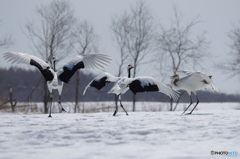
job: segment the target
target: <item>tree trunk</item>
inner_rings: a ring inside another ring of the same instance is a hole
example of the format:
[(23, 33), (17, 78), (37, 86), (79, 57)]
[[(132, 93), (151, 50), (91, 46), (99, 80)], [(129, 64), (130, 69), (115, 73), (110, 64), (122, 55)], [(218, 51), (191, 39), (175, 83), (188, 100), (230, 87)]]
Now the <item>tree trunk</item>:
[(135, 110), (135, 106), (136, 100), (136, 96), (137, 95), (133, 94), (132, 105), (133, 103), (133, 113)]
[(78, 101), (79, 89), (79, 71), (77, 71), (76, 74), (76, 79), (77, 77), (76, 82), (76, 87), (75, 100), (75, 107), (74, 111), (76, 114), (77, 110), (78, 104), (79, 99)]
[(49, 92), (47, 85), (47, 83), (44, 79), (43, 85), (44, 83), (44, 96), (43, 100), (44, 104), (44, 113), (48, 113), (48, 106)]
[(171, 97), (170, 102), (170, 106), (169, 111), (173, 111), (173, 99)]

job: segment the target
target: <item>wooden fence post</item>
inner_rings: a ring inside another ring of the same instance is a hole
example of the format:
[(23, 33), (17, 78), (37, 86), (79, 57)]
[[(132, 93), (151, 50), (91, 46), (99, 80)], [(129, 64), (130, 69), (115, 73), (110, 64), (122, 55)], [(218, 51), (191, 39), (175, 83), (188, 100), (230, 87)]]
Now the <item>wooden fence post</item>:
[(17, 103), (17, 100), (12, 98), (13, 90), (14, 89), (10, 88), (10, 100), (9, 101), (11, 105), (12, 111), (13, 113), (15, 111), (15, 107)]

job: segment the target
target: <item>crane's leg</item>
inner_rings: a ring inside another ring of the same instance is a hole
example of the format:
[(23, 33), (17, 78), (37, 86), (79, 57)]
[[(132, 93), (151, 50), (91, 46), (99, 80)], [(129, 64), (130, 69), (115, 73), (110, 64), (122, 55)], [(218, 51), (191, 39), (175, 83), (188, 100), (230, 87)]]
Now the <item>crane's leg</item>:
[(113, 116), (115, 116), (118, 110), (118, 108), (117, 104), (119, 99), (119, 95), (117, 95), (117, 99), (116, 106)]
[(48, 89), (50, 93), (50, 97), (49, 95), (50, 99), (50, 104), (49, 108), (50, 106), (49, 111), (49, 116), (47, 117), (53, 117), (51, 115), (52, 101), (53, 96), (52, 93), (52, 88), (47, 82)]
[(125, 112), (127, 116), (128, 115), (127, 111), (125, 109), (122, 104), (121, 99), (121, 93), (119, 97), (120, 105)]
[(67, 111), (62, 107), (61, 102), (61, 95), (59, 93), (59, 101), (58, 102), (61, 107), (61, 110), (65, 112)]
[(62, 111), (66, 112), (66, 110), (62, 107), (61, 102), (61, 95), (63, 86), (63, 82), (62, 81), (59, 87), (58, 86), (59, 99), (58, 103), (60, 106)]
[(53, 98), (52, 93), (51, 91), (50, 94), (50, 105), (49, 116), (47, 117), (52, 117), (51, 114), (52, 101), (52, 96)]
[(192, 99), (190, 94), (190, 105), (186, 108), (182, 114), (184, 114), (187, 110), (192, 104), (192, 102), (193, 104)]
[(187, 114), (192, 114), (192, 113), (197, 106), (199, 102), (199, 100), (197, 96), (196, 94), (197, 102), (196, 104), (190, 113)]

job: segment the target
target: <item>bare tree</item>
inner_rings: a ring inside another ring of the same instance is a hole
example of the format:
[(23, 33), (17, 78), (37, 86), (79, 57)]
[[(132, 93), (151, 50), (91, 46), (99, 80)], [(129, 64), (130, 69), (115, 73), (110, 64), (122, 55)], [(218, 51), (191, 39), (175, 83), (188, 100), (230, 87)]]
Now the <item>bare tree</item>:
[[(78, 25), (74, 28), (72, 33), (75, 41), (74, 47), (76, 51), (78, 54), (82, 54), (97, 53), (98, 51), (99, 36), (96, 34), (93, 27), (90, 23), (85, 20), (84, 21), (80, 21)], [(79, 71), (77, 71), (76, 76), (76, 85), (75, 104), (75, 112), (77, 112), (78, 103), (79, 97), (79, 91), (78, 93), (79, 88), (80, 76)]]
[[(201, 66), (201, 59), (205, 58), (209, 54), (207, 51), (209, 44), (205, 37), (206, 32), (204, 31), (198, 35), (193, 36), (193, 30), (195, 26), (201, 22), (198, 16), (186, 23), (184, 23), (184, 15), (180, 12), (175, 4), (173, 8), (174, 12), (174, 17), (171, 26), (165, 27), (160, 23), (159, 31), (156, 37), (156, 42), (157, 52), (154, 58), (158, 65), (158, 69), (161, 75), (170, 77), (171, 74), (175, 74), (179, 69), (194, 68)], [(172, 103), (171, 101), (170, 111), (172, 111)]]
[[(71, 48), (71, 29), (76, 19), (73, 16), (73, 11), (69, 2), (63, 0), (59, 1), (55, 0), (50, 3), (51, 4), (46, 5), (36, 6), (36, 12), (40, 19), (37, 26), (32, 22), (28, 21), (26, 24), (27, 35), (31, 43), (32, 48), (34, 53), (35, 54), (43, 59), (52, 66), (50, 59), (54, 56), (56, 56), (61, 59), (69, 53)], [(48, 96), (48, 92), (46, 82), (44, 82), (44, 111), (46, 112), (48, 111), (47, 106)]]
[[(14, 42), (12, 38), (12, 35), (10, 34), (6, 34), (3, 36), (2, 37), (0, 40), (0, 48), (7, 48), (14, 44)], [(4, 21), (0, 20), (0, 26), (4, 23), (2, 22)]]
[(129, 20), (129, 18), (127, 14), (122, 15), (124, 16), (114, 16), (116, 17), (112, 18), (112, 22), (110, 27), (112, 35), (113, 42), (115, 43), (115, 47), (119, 50), (120, 59), (120, 63), (119, 64), (117, 60), (118, 66), (118, 71), (117, 75), (118, 77), (122, 75), (122, 72), (123, 66), (125, 63), (129, 55), (126, 48), (126, 43), (127, 31), (126, 33), (127, 28), (126, 24)]
[[(127, 36), (126, 28), (127, 26), (125, 25), (129, 19), (127, 18), (129, 18), (127, 14), (122, 15), (124, 16), (116, 16), (112, 18), (111, 26), (110, 26), (112, 38), (115, 45), (115, 46), (119, 52), (118, 52), (120, 56), (120, 62), (116, 61), (117, 65), (118, 63), (118, 68), (117, 77), (123, 76), (122, 75), (123, 69), (124, 63), (125, 65), (127, 60), (129, 56), (129, 55), (127, 51), (126, 44), (126, 39), (125, 39)], [(117, 95), (114, 95), (115, 99), (115, 104), (117, 107)]]
[(235, 25), (234, 24), (232, 29), (228, 34), (228, 36), (231, 41), (231, 44), (229, 45), (231, 49), (232, 50), (228, 53), (229, 57), (230, 58), (226, 59), (218, 64), (214, 65), (219, 69), (219, 68), (225, 72), (228, 73), (233, 76), (239, 76), (240, 78), (240, 25), (237, 26)]
[[(14, 42), (11, 34), (4, 34), (6, 35), (2, 35), (0, 39), (0, 47), (1, 49), (6, 48), (8, 48), (14, 44)], [(0, 72), (0, 78), (1, 76), (0, 81), (0, 92), (2, 92), (3, 87), (2, 83), (1, 85), (3, 79), (5, 76), (3, 72)], [(3, 25), (3, 21), (1, 19), (0, 22), (0, 26)]]
[[(146, 57), (152, 52), (152, 48), (154, 28), (154, 19), (148, 6), (144, 1), (137, 1), (136, 4), (131, 6), (130, 11), (129, 13), (125, 12), (122, 17), (118, 17), (111, 23), (114, 25), (118, 24), (123, 26), (118, 26), (119, 28), (122, 32), (114, 32), (115, 36), (115, 39), (119, 39), (118, 44), (121, 53), (121, 50), (128, 53), (129, 59), (132, 63), (134, 65), (133, 76), (134, 78), (136, 75), (140, 65), (144, 64), (148, 60), (150, 60)], [(136, 98), (134, 94), (133, 95), (133, 111), (135, 111), (135, 106)], [(113, 25), (112, 30), (114, 29)], [(123, 58), (124, 60), (124, 56), (122, 56)]]

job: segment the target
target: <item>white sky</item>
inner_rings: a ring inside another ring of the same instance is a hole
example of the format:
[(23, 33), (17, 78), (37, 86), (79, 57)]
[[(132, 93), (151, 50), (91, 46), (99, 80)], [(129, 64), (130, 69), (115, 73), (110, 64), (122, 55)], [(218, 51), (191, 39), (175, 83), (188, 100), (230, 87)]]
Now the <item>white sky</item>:
[[(213, 68), (211, 61), (216, 62), (221, 61), (227, 58), (227, 54), (230, 50), (228, 45), (230, 41), (226, 34), (232, 29), (232, 24), (237, 24), (240, 19), (240, 0), (180, 0), (176, 1), (164, 0), (148, 0), (147, 2), (155, 16), (159, 18), (163, 24), (168, 23), (173, 16), (173, 3), (177, 4), (180, 10), (185, 16), (185, 20), (190, 20), (196, 16), (199, 15), (203, 22), (197, 25), (196, 30), (200, 32), (205, 30), (208, 32), (207, 36), (207, 40), (211, 42), (209, 51), (216, 57), (214, 59), (203, 61), (206, 68), (204, 72), (210, 75), (213, 75), (213, 79), (220, 92), (231, 93), (239, 93), (240, 83), (237, 77), (229, 79), (229, 74), (223, 74), (218, 70)], [(109, 26), (110, 26), (112, 16), (121, 14), (125, 11), (129, 10), (131, 4), (134, 4), (135, 0), (100, 0), (102, 1), (94, 0), (70, 0), (73, 5), (76, 18), (85, 19), (92, 23), (97, 34), (99, 34), (101, 39), (100, 46), (100, 53), (111, 55), (114, 60), (111, 65), (106, 71), (107, 71), (113, 74), (117, 71), (116, 65), (117, 57), (116, 52), (111, 39)], [(16, 44), (8, 49), (0, 49), (0, 54), (5, 52), (12, 51), (31, 53), (31, 50), (27, 38), (22, 31), (27, 20), (38, 20), (35, 11), (36, 5), (43, 4), (49, 4), (50, 0), (0, 0), (0, 19), (3, 20), (3, 24), (0, 30), (0, 37), (7, 33), (11, 33)], [(151, 66), (146, 68), (141, 68), (142, 70), (138, 75), (153, 76), (160, 79), (162, 78), (156, 75), (156, 70), (151, 71)], [(0, 67), (9, 67), (10, 65), (3, 61), (1, 56), (0, 61)]]

